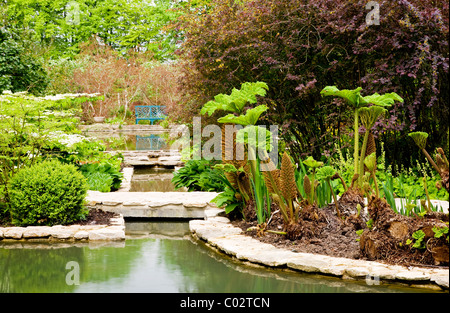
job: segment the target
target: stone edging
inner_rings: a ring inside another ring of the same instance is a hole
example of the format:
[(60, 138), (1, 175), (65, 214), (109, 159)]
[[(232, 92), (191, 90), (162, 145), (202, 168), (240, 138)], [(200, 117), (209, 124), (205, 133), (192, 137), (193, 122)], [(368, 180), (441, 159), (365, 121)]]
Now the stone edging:
[(117, 218), (111, 218), (110, 221), (111, 225), (76, 225), (64, 226), (60, 225), (50, 226), (39, 226), (17, 227), (0, 227), (0, 240), (11, 241), (25, 240), (42, 239), (46, 239), (50, 241), (65, 240), (79, 241), (82, 240), (96, 241), (105, 240), (125, 240), (125, 222), (123, 216), (121, 215)]
[(240, 228), (233, 226), (228, 218), (217, 216), (218, 209), (208, 214), (205, 220), (193, 220), (188, 224), (193, 235), (223, 252), (240, 260), (264, 265), (270, 267), (284, 267), (303, 272), (325, 274), (340, 277), (344, 279), (359, 279), (379, 282), (384, 281), (391, 283), (405, 283), (412, 286), (437, 288), (449, 290), (449, 270), (417, 267), (408, 267), (397, 265), (390, 265), (373, 261), (358, 260), (307, 253), (299, 253), (276, 247), (267, 243), (263, 243), (258, 240), (244, 234)]
[(134, 167), (126, 167), (122, 169), (123, 178), (119, 190), (118, 188), (117, 192), (129, 192), (131, 188), (131, 183), (134, 172)]

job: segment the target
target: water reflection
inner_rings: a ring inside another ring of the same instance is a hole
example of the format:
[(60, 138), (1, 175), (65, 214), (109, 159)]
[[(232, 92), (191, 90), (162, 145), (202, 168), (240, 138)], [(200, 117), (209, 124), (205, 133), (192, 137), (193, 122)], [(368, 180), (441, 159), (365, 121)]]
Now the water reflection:
[[(82, 244), (18, 243), (11, 244), (0, 241), (0, 292), (179, 292), (210, 292), (214, 293), (231, 292), (247, 293), (252, 292), (274, 292), (278, 293), (297, 292), (415, 292), (423, 290), (393, 286), (369, 286), (362, 282), (348, 282), (337, 279), (280, 270), (270, 270), (266, 268), (244, 265), (229, 257), (216, 253), (202, 243), (190, 239), (187, 223), (138, 223), (127, 223), (127, 241), (118, 243)], [(79, 285), (69, 285), (66, 280), (69, 270), (65, 266), (72, 261), (79, 263)]]
[(153, 135), (145, 136), (136, 136), (136, 150), (163, 150), (168, 148), (167, 145), (165, 138), (164, 139), (162, 135), (157, 135), (151, 134)]
[(180, 192), (184, 192), (188, 190), (185, 188), (176, 189), (172, 182), (173, 175), (174, 171), (173, 169), (169, 169), (154, 167), (135, 167), (131, 183), (131, 192), (173, 192), (175, 191)]
[(160, 243), (162, 247), (162, 251), (165, 255), (163, 266), (167, 267), (171, 272), (182, 272), (179, 292), (224, 293), (343, 293), (356, 292), (360, 293), (367, 292), (418, 292), (418, 289), (406, 288), (393, 285), (375, 286), (369, 286), (362, 282), (352, 282), (344, 281), (338, 278), (326, 277), (319, 275), (298, 273), (288, 270), (277, 269), (273, 270), (258, 265), (244, 265), (240, 262), (227, 256), (219, 254), (207, 247), (201, 242), (191, 242), (195, 249), (179, 241), (165, 241)]
[(37, 292), (50, 292), (63, 290), (69, 292), (75, 291), (75, 287), (66, 284), (65, 275), (65, 266), (69, 259), (77, 262), (84, 267), (85, 263), (85, 258), (82, 250), (77, 248), (55, 249), (36, 249), (29, 247), (18, 249), (9, 249), (4, 246), (0, 250), (0, 292), (26, 293)]
[(150, 151), (157, 150), (169, 150), (169, 146), (167, 143), (168, 133), (166, 132), (153, 134), (148, 132), (135, 132), (131, 133), (113, 132), (86, 132), (85, 135), (91, 137), (101, 140), (106, 144), (107, 150), (146, 150)]

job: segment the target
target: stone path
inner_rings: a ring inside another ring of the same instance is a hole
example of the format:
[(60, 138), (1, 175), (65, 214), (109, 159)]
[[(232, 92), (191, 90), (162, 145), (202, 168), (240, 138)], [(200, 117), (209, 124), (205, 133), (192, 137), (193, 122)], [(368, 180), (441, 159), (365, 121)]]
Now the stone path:
[(103, 210), (122, 214), (125, 217), (156, 218), (199, 218), (203, 219), (205, 216), (205, 210), (215, 208), (215, 204), (210, 204), (211, 200), (219, 194), (212, 192), (126, 192), (104, 193), (96, 191), (89, 191), (87, 196), (88, 206), (99, 208)]
[(193, 235), (219, 250), (240, 260), (264, 265), (270, 267), (285, 267), (302, 272), (326, 274), (348, 279), (357, 279), (366, 280), (367, 284), (378, 284), (384, 281), (399, 283), (405, 283), (412, 286), (433, 288), (449, 290), (449, 270), (417, 267), (408, 267), (397, 265), (390, 265), (373, 261), (357, 260), (305, 253), (298, 253), (276, 247), (245, 235), (241, 229), (233, 226), (228, 218), (217, 216), (219, 210), (206, 212), (207, 220), (196, 220), (190, 221), (189, 226)]

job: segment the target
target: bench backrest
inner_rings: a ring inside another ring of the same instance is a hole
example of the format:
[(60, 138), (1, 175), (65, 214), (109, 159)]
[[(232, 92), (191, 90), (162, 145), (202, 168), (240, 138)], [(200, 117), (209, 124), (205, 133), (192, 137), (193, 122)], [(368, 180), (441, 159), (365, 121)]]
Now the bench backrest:
[(158, 120), (163, 119), (166, 117), (164, 113), (165, 106), (156, 106), (138, 105), (140, 106), (135, 106), (136, 123), (137, 125), (140, 120), (150, 120), (153, 125), (153, 120)]

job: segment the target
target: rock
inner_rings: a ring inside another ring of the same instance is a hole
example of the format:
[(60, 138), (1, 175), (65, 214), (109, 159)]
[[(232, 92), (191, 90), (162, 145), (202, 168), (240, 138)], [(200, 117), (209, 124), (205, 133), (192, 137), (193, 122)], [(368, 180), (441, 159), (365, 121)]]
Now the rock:
[(43, 238), (48, 237), (52, 234), (51, 233), (52, 228), (48, 226), (28, 226), (30, 227), (26, 227), (25, 231), (23, 233), (23, 238)]
[(264, 249), (260, 251), (256, 249), (253, 257), (247, 256), (247, 260), (254, 262), (263, 264), (270, 267), (275, 267), (286, 266), (287, 263), (294, 254), (293, 252), (289, 251), (285, 251), (281, 252), (270, 249)]
[(401, 271), (396, 274), (396, 279), (412, 281), (421, 281), (428, 280), (430, 279), (430, 275), (428, 275), (422, 271), (416, 271), (413, 270), (409, 271)]
[(369, 270), (365, 267), (350, 267), (345, 270), (345, 272), (348, 276), (356, 278), (360, 278), (365, 277), (369, 275)]
[(331, 257), (333, 258), (329, 258), (328, 265), (328, 267), (322, 269), (323, 274), (324, 273), (329, 274), (336, 276), (343, 276), (347, 268), (351, 267), (355, 265), (356, 261), (346, 258)]
[(124, 240), (125, 238), (125, 234), (124, 227), (122, 226), (112, 226), (100, 229), (91, 231), (89, 231), (89, 240)]
[(52, 238), (57, 239), (68, 239), (73, 238), (74, 234), (79, 230), (79, 225), (67, 226), (63, 226), (57, 225), (59, 226), (55, 226), (51, 227), (51, 229), (50, 234)]
[(85, 240), (89, 239), (89, 232), (82, 230), (74, 234), (74, 239), (79, 240)]
[(176, 162), (181, 161), (181, 156), (168, 156), (164, 157), (159, 157), (158, 161), (159, 160), (161, 162)]
[(145, 206), (143, 207), (148, 206), (144, 203), (138, 202), (129, 201), (126, 201), (125, 203), (124, 201), (122, 205), (125, 207), (126, 206)]
[(432, 275), (430, 279), (431, 281), (436, 283), (438, 285), (444, 288), (449, 289), (449, 277), (448, 273), (445, 275)]
[(121, 204), (121, 202), (115, 201), (103, 201), (103, 205), (108, 206), (119, 206), (117, 205)]
[(209, 221), (221, 223), (230, 223), (230, 220), (226, 217), (219, 216), (215, 217), (209, 217), (208, 220)]
[(114, 226), (123, 226), (125, 222), (124, 221), (123, 217), (118, 217), (120, 218), (111, 218), (110, 221), (111, 225)]
[(287, 262), (287, 266), (290, 268), (306, 272), (321, 272), (323, 268), (328, 268), (328, 264), (325, 260), (325, 258), (323, 258), (319, 255), (315, 255), (300, 253), (296, 257), (291, 259)]
[[(190, 221), (189, 226), (191, 231), (195, 231), (198, 237), (208, 241), (216, 237), (220, 237), (234, 235), (242, 233), (241, 229), (233, 227), (229, 224), (227, 224), (220, 222), (219, 223), (211, 222), (209, 225), (205, 226), (199, 223), (194, 223), (197, 221), (193, 220), (194, 221)], [(203, 222), (205, 221), (200, 221)]]
[(4, 238), (21, 239), (24, 231), (25, 231), (25, 228), (21, 227), (9, 227), (4, 229), (3, 234)]
[(398, 270), (390, 268), (390, 267), (386, 265), (380, 264), (381, 265), (376, 265), (371, 267), (370, 274), (373, 277), (378, 277), (381, 279), (394, 280), (397, 272), (398, 272)]
[(155, 200), (147, 203), (148, 207), (153, 208), (169, 209), (169, 210), (174, 208), (174, 206), (178, 206), (182, 204), (182, 202), (180, 201), (158, 201)]
[(187, 208), (205, 208), (207, 205), (207, 203), (203, 202), (194, 202), (190, 203), (187, 202), (183, 203), (184, 207)]

